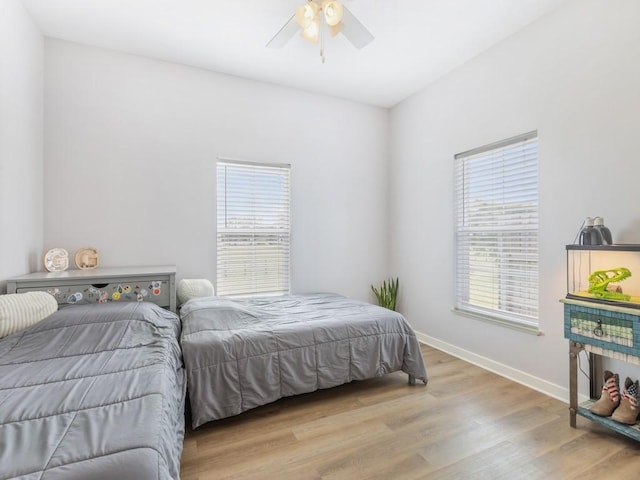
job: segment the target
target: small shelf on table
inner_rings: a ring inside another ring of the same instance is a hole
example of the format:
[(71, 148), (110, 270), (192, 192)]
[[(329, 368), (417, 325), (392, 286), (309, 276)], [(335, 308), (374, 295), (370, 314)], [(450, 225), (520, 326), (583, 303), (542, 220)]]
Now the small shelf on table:
[(596, 402), (593, 400), (589, 400), (579, 405), (576, 412), (577, 414), (594, 422), (602, 425), (619, 433), (640, 442), (640, 423), (636, 423), (635, 425), (626, 425), (615, 421), (608, 417), (604, 417), (593, 414), (590, 410), (591, 406)]

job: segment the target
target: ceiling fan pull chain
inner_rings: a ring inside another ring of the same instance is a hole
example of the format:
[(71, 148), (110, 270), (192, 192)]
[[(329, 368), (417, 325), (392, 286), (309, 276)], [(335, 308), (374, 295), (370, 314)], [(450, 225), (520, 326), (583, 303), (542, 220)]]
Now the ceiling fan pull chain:
[(320, 54), (321, 60), (323, 64), (325, 63), (324, 46), (324, 29), (322, 24), (324, 19), (324, 15), (321, 15), (320, 18), (319, 41), (320, 39)]

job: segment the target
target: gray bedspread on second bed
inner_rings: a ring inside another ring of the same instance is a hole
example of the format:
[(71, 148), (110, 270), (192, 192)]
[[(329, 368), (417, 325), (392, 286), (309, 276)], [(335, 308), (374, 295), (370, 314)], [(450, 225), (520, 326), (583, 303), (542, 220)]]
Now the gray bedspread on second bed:
[(231, 416), (284, 397), (336, 386), (355, 380), (364, 380), (400, 370), (427, 383), (427, 376), (421, 351), (414, 331), (401, 314), (373, 305), (333, 294), (315, 294), (267, 298), (237, 299), (210, 297), (192, 299), (181, 308), (181, 318), (183, 323), (181, 340), (187, 376), (193, 429), (209, 421)]

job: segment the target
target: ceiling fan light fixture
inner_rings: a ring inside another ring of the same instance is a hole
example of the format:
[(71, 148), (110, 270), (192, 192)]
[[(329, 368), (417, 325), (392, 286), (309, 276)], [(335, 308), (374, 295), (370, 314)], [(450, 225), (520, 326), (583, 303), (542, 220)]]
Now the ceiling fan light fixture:
[(298, 31), (304, 40), (316, 44), (320, 43), (320, 54), (323, 64), (325, 59), (324, 52), (324, 23), (332, 37), (342, 34), (355, 48), (360, 49), (364, 47), (374, 40), (373, 36), (340, 0), (306, 0), (305, 4), (296, 8), (294, 12), (287, 21), (267, 44), (267, 47), (276, 48), (282, 48)]
[(327, 25), (332, 26), (336, 26), (342, 21), (343, 17), (343, 6), (339, 1), (335, 0), (325, 0), (322, 5), (322, 9)]
[(318, 7), (314, 2), (309, 2), (304, 5), (296, 8), (296, 13), (295, 15), (296, 21), (301, 28), (305, 29), (309, 28), (312, 24), (318, 20)]
[(318, 43), (319, 38), (320, 22), (319, 18), (317, 16), (308, 26), (301, 31), (301, 36), (306, 40), (312, 43)]
[(331, 37), (334, 37), (340, 33), (341, 33), (344, 24), (340, 23), (334, 26), (328, 26), (329, 34), (330, 32)]

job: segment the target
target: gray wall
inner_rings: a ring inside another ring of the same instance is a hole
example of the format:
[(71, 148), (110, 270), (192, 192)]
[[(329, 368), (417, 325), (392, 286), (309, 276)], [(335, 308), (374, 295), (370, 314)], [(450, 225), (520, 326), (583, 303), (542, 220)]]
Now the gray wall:
[(43, 56), (44, 42), (42, 36), (18, 0), (2, 0), (0, 4), (0, 293), (7, 291), (4, 279), (38, 269), (41, 263), (43, 231), (43, 190), (42, 186), (43, 166)]
[(335, 291), (362, 299), (370, 298), (369, 284), (379, 282), (386, 272), (387, 244), (387, 198), (388, 110), (306, 93), (197, 69), (71, 43), (47, 39), (45, 62), (45, 247), (61, 246), (72, 252), (85, 245), (98, 248), (102, 266), (177, 264), (178, 276), (215, 279), (215, 161), (217, 156), (292, 165), (292, 284), (294, 291)]
[[(571, 243), (585, 216), (604, 216), (618, 243), (639, 243), (638, 179), (640, 174), (636, 140), (640, 110), (640, 31), (636, 26), (640, 13), (640, 2), (633, 0), (582, 0), (573, 2), (533, 24), (395, 107), (391, 113), (391, 184), (390, 193), (391, 271), (405, 282), (400, 306), (426, 340), (486, 367), (560, 397), (565, 397), (568, 383), (568, 347), (563, 335), (563, 312), (558, 300), (566, 294), (564, 245)], [(454, 154), (536, 129), (539, 133), (540, 243), (540, 326), (545, 335), (537, 337), (454, 314), (451, 310), (454, 303), (453, 164)]]

